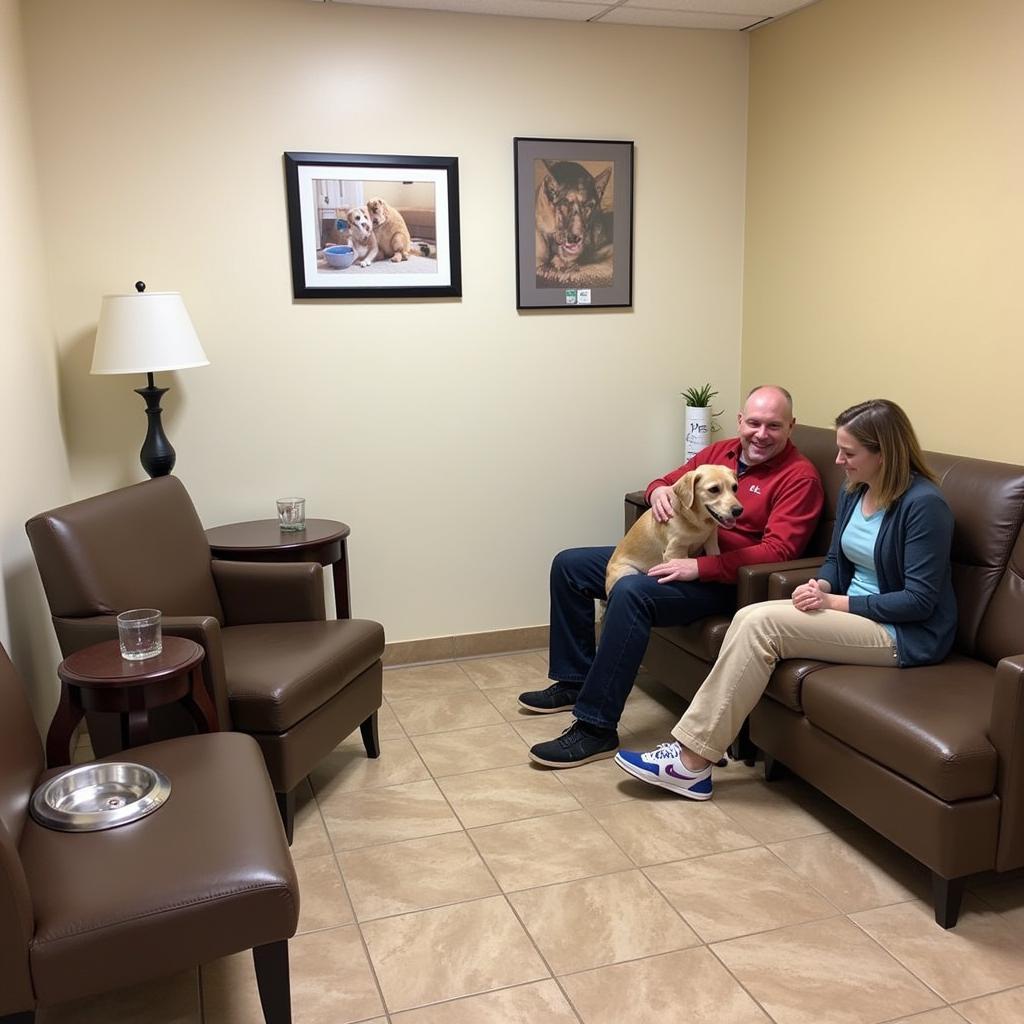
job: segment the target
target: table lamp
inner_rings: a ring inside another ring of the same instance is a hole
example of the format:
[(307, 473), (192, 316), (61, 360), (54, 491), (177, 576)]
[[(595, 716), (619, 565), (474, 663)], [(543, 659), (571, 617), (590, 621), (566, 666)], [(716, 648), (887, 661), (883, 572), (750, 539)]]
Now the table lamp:
[(148, 428), (140, 454), (142, 466), (151, 478), (170, 474), (175, 462), (175, 452), (162, 429), (160, 400), (167, 388), (155, 388), (153, 374), (158, 371), (190, 368), (209, 364), (180, 294), (176, 292), (146, 292), (144, 281), (135, 283), (136, 293), (103, 295), (91, 369), (92, 374), (147, 373), (148, 387), (134, 389), (145, 400)]

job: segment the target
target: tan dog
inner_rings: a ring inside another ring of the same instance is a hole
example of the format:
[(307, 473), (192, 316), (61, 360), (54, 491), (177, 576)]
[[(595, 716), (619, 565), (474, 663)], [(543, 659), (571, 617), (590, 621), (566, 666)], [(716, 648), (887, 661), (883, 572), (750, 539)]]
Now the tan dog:
[(382, 199), (378, 197), (368, 200), (367, 209), (371, 218), (382, 258), (397, 262), (407, 260), (412, 248), (410, 234), (405, 221), (401, 214)]
[(366, 268), (378, 257), (379, 247), (371, 218), (366, 206), (359, 207), (345, 208), (342, 213), (349, 226), (345, 233), (345, 237), (356, 253), (356, 265)]
[(732, 529), (743, 508), (736, 499), (737, 481), (733, 471), (718, 465), (705, 465), (683, 475), (672, 487), (674, 514), (666, 523), (658, 523), (651, 510), (646, 511), (631, 528), (613, 552), (606, 571), (606, 594), (610, 594), (618, 580), (628, 574), (645, 574), (654, 566), (671, 559), (692, 557), (703, 549), (706, 554), (718, 554), (717, 533), (719, 528)]

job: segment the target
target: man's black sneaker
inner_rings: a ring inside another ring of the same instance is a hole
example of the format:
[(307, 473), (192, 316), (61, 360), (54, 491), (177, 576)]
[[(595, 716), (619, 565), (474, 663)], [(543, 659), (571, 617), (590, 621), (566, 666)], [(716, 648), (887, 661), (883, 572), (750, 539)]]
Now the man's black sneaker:
[(519, 695), (518, 700), (519, 705), (528, 710), (540, 713), (552, 713), (570, 710), (574, 707), (579, 691), (579, 687), (573, 687), (561, 682), (555, 682), (544, 690), (525, 692)]
[(594, 761), (614, 757), (620, 743), (616, 732), (576, 721), (556, 739), (534, 745), (528, 754), (533, 762), (552, 768), (570, 768)]

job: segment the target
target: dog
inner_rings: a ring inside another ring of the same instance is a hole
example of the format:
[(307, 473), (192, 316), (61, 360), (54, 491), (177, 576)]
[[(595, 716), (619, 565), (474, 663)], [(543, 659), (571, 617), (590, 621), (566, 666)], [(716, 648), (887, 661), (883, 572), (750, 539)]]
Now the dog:
[(646, 574), (653, 566), (672, 559), (692, 557), (703, 549), (706, 554), (714, 555), (719, 553), (717, 538), (719, 528), (732, 529), (743, 510), (736, 497), (738, 487), (736, 477), (732, 470), (716, 465), (704, 465), (683, 475), (672, 487), (674, 514), (666, 523), (659, 523), (651, 510), (646, 511), (630, 529), (614, 551), (607, 566), (605, 590), (608, 595), (620, 578), (630, 574)]
[(378, 258), (379, 248), (372, 220), (366, 206), (347, 208), (341, 211), (344, 218), (348, 223), (348, 227), (344, 233), (347, 243), (356, 251), (356, 265), (364, 268), (369, 266)]
[(535, 245), (537, 287), (606, 287), (611, 285), (613, 275), (612, 250), (612, 213), (602, 208), (602, 201), (612, 175), (612, 168), (608, 167), (595, 176), (576, 162), (543, 160), (546, 172), (537, 190), (535, 201)]
[(367, 209), (374, 226), (374, 230), (382, 259), (389, 259), (395, 263), (407, 260), (412, 250), (411, 237), (405, 221), (401, 214), (379, 197), (369, 199)]

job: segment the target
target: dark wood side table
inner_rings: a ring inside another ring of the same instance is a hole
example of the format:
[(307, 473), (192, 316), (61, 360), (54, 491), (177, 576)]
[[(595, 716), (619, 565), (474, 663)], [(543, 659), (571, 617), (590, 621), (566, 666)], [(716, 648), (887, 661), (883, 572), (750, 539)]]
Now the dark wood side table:
[(48, 767), (70, 764), (70, 742), (74, 729), (87, 711), (114, 712), (121, 714), (121, 740), (123, 749), (150, 741), (148, 709), (179, 701), (183, 703), (201, 732), (213, 732), (219, 729), (217, 714), (204, 685), (201, 668), (204, 652), (200, 645), (186, 638), (165, 635), (161, 654), (142, 661), (130, 661), (122, 658), (118, 640), (105, 641), (77, 651), (61, 662), (58, 672), (61, 682), (61, 698), (47, 735), (46, 748)]
[(314, 561), (323, 566), (332, 565), (336, 612), (339, 619), (349, 618), (351, 614), (346, 540), (350, 532), (349, 526), (342, 522), (320, 519), (307, 519), (305, 530), (293, 532), (282, 531), (276, 518), (225, 525), (205, 530), (213, 558), (252, 562), (291, 562)]

